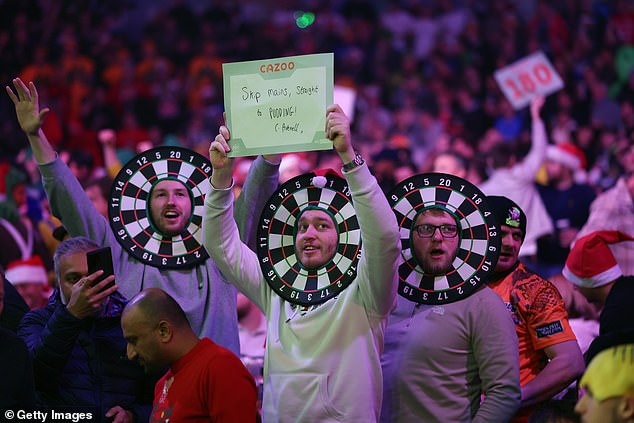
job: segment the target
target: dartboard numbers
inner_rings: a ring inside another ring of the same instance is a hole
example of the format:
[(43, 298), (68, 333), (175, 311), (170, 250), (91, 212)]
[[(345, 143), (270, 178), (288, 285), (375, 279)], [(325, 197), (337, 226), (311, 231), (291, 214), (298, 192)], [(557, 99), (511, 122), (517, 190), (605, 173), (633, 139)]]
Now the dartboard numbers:
[[(399, 294), (415, 302), (430, 304), (442, 304), (457, 301), (475, 292), (487, 279), (495, 267), (499, 253), (500, 241), (495, 219), (487, 205), (485, 195), (474, 185), (463, 179), (452, 175), (437, 173), (427, 173), (413, 176), (399, 183), (387, 197), (398, 221), (401, 235), (402, 263), (399, 268)], [(458, 219), (461, 229), (458, 250), (449, 271), (445, 275), (435, 276), (424, 272), (415, 257), (411, 240), (414, 221), (420, 211), (431, 207), (440, 207), (445, 209)]]
[[(210, 187), (209, 179), (212, 169), (210, 162), (203, 156), (190, 150), (178, 147), (159, 147), (147, 151), (136, 156), (125, 165), (114, 180), (110, 195), (109, 218), (111, 227), (120, 244), (133, 256), (144, 263), (161, 268), (180, 268), (192, 266), (205, 261), (209, 257), (202, 244), (202, 222), (204, 210), (204, 198)], [(150, 192), (155, 184), (164, 179), (175, 179), (187, 186), (192, 204), (192, 215), (184, 230), (176, 236), (167, 236), (158, 231), (152, 223), (149, 211)]]
[[(319, 304), (337, 295), (355, 279), (361, 252), (361, 239), (359, 226), (350, 197), (350, 191), (344, 179), (330, 174), (326, 176), (326, 182), (323, 188), (316, 187), (311, 183), (315, 174), (305, 174), (289, 180), (274, 193), (262, 212), (258, 229), (258, 254), (262, 271), (270, 287), (282, 298), (293, 303), (303, 305), (312, 305)], [(339, 236), (339, 243), (333, 259), (318, 269), (306, 269), (299, 262), (295, 253), (295, 231), (297, 218), (308, 205), (321, 208), (334, 217)]]

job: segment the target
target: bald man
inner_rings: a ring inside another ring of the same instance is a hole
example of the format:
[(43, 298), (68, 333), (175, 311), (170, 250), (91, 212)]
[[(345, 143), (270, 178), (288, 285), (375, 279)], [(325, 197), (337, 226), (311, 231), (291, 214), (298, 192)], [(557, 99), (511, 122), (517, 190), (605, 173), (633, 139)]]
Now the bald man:
[(168, 369), (156, 385), (150, 422), (187, 421), (191, 419), (204, 417), (213, 422), (243, 422), (256, 421), (256, 388), (252, 377), (238, 358), (230, 351), (216, 344), (207, 338), (199, 339), (191, 327), (184, 312), (177, 302), (165, 292), (157, 288), (151, 288), (142, 291), (131, 300), (124, 310), (121, 323), (126, 342), (128, 359), (136, 361), (149, 373), (156, 373)]

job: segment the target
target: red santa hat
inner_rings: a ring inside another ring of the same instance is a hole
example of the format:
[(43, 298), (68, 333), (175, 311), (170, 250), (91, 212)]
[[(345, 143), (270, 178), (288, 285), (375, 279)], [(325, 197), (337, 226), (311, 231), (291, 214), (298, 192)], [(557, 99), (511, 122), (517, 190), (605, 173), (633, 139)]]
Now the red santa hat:
[(560, 163), (575, 171), (582, 170), (586, 170), (587, 162), (584, 152), (578, 147), (570, 143), (562, 143), (555, 145), (549, 145), (546, 154), (547, 159)]
[(14, 285), (18, 285), (28, 283), (39, 283), (43, 285), (48, 285), (48, 277), (44, 266), (39, 256), (34, 256), (26, 260), (19, 260), (11, 262), (7, 267), (5, 274), (5, 278)]
[(625, 241), (634, 241), (634, 237), (628, 235), (619, 231), (609, 230), (597, 231), (578, 239), (571, 250), (566, 261), (562, 274), (571, 282), (581, 287), (594, 288), (602, 286), (622, 276), (622, 272), (608, 245)]

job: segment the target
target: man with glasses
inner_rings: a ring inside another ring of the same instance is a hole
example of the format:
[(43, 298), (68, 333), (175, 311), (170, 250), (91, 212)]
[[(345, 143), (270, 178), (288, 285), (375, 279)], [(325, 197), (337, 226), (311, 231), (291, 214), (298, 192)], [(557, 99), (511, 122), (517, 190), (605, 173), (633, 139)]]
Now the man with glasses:
[[(385, 338), (385, 349), (382, 359), (384, 390), (381, 422), (441, 421), (462, 422), (507, 422), (519, 406), (519, 372), (517, 340), (512, 322), (498, 296), (484, 284), (472, 294), (457, 301), (444, 304), (431, 304), (415, 303), (399, 294), (397, 308), (391, 313)], [(415, 217), (410, 236), (413, 254), (422, 271), (435, 276), (442, 276), (452, 271), (461, 240), (461, 226), (455, 215), (438, 203), (422, 210)]]
[(513, 319), (519, 342), (520, 364), (521, 407), (513, 422), (526, 422), (536, 405), (551, 398), (562, 391), (582, 373), (584, 367), (583, 358), (575, 336), (568, 322), (564, 302), (558, 290), (553, 284), (526, 268), (519, 260), (519, 252), (524, 240), (527, 220), (524, 211), (514, 202), (506, 197), (498, 196), (488, 196), (487, 200), (501, 228), (501, 249), (495, 272), (488, 284), (503, 300)]
[(418, 261), (426, 272), (437, 275), (443, 274), (449, 271), (452, 262), (455, 257), (458, 246), (458, 226), (456, 220), (447, 212), (440, 209), (431, 208), (420, 213), (413, 228), (415, 232), (412, 240), (414, 247), (413, 251)]

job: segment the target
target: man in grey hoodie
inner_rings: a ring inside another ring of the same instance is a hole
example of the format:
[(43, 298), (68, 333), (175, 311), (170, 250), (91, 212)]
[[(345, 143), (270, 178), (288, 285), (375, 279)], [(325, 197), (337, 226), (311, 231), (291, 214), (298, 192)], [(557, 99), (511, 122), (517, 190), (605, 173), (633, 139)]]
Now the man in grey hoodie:
[[(77, 179), (52, 147), (41, 128), (49, 108), (40, 109), (38, 95), (35, 85), (31, 82), (28, 87), (19, 79), (13, 79), (14, 90), (5, 87), (15, 106), (19, 124), (26, 135), (43, 178), (43, 183), (54, 215), (59, 217), (71, 236), (86, 236), (101, 245), (111, 247), (115, 273), (118, 277), (119, 290), (126, 298), (130, 298), (143, 289), (153, 287), (160, 288), (176, 299), (184, 310), (194, 330), (199, 337), (208, 337), (218, 344), (239, 355), (239, 348), (236, 307), (236, 291), (232, 284), (227, 283), (212, 258), (195, 265), (178, 269), (163, 269), (143, 263), (131, 255), (120, 245), (107, 220), (96, 211)], [(277, 167), (279, 163), (270, 163), (260, 156), (252, 167), (235, 209), (236, 220), (240, 225), (241, 235), (247, 243), (252, 238), (257, 218), (251, 210), (261, 210), (266, 201), (276, 188), (278, 176)], [(177, 200), (173, 200), (172, 210), (180, 209), (184, 221), (189, 221), (187, 201), (176, 207)], [(170, 226), (175, 219), (168, 217), (163, 228), (172, 233)], [(158, 180), (152, 191), (162, 187)], [(158, 220), (154, 225), (162, 227)], [(176, 198), (177, 190), (171, 192)]]

